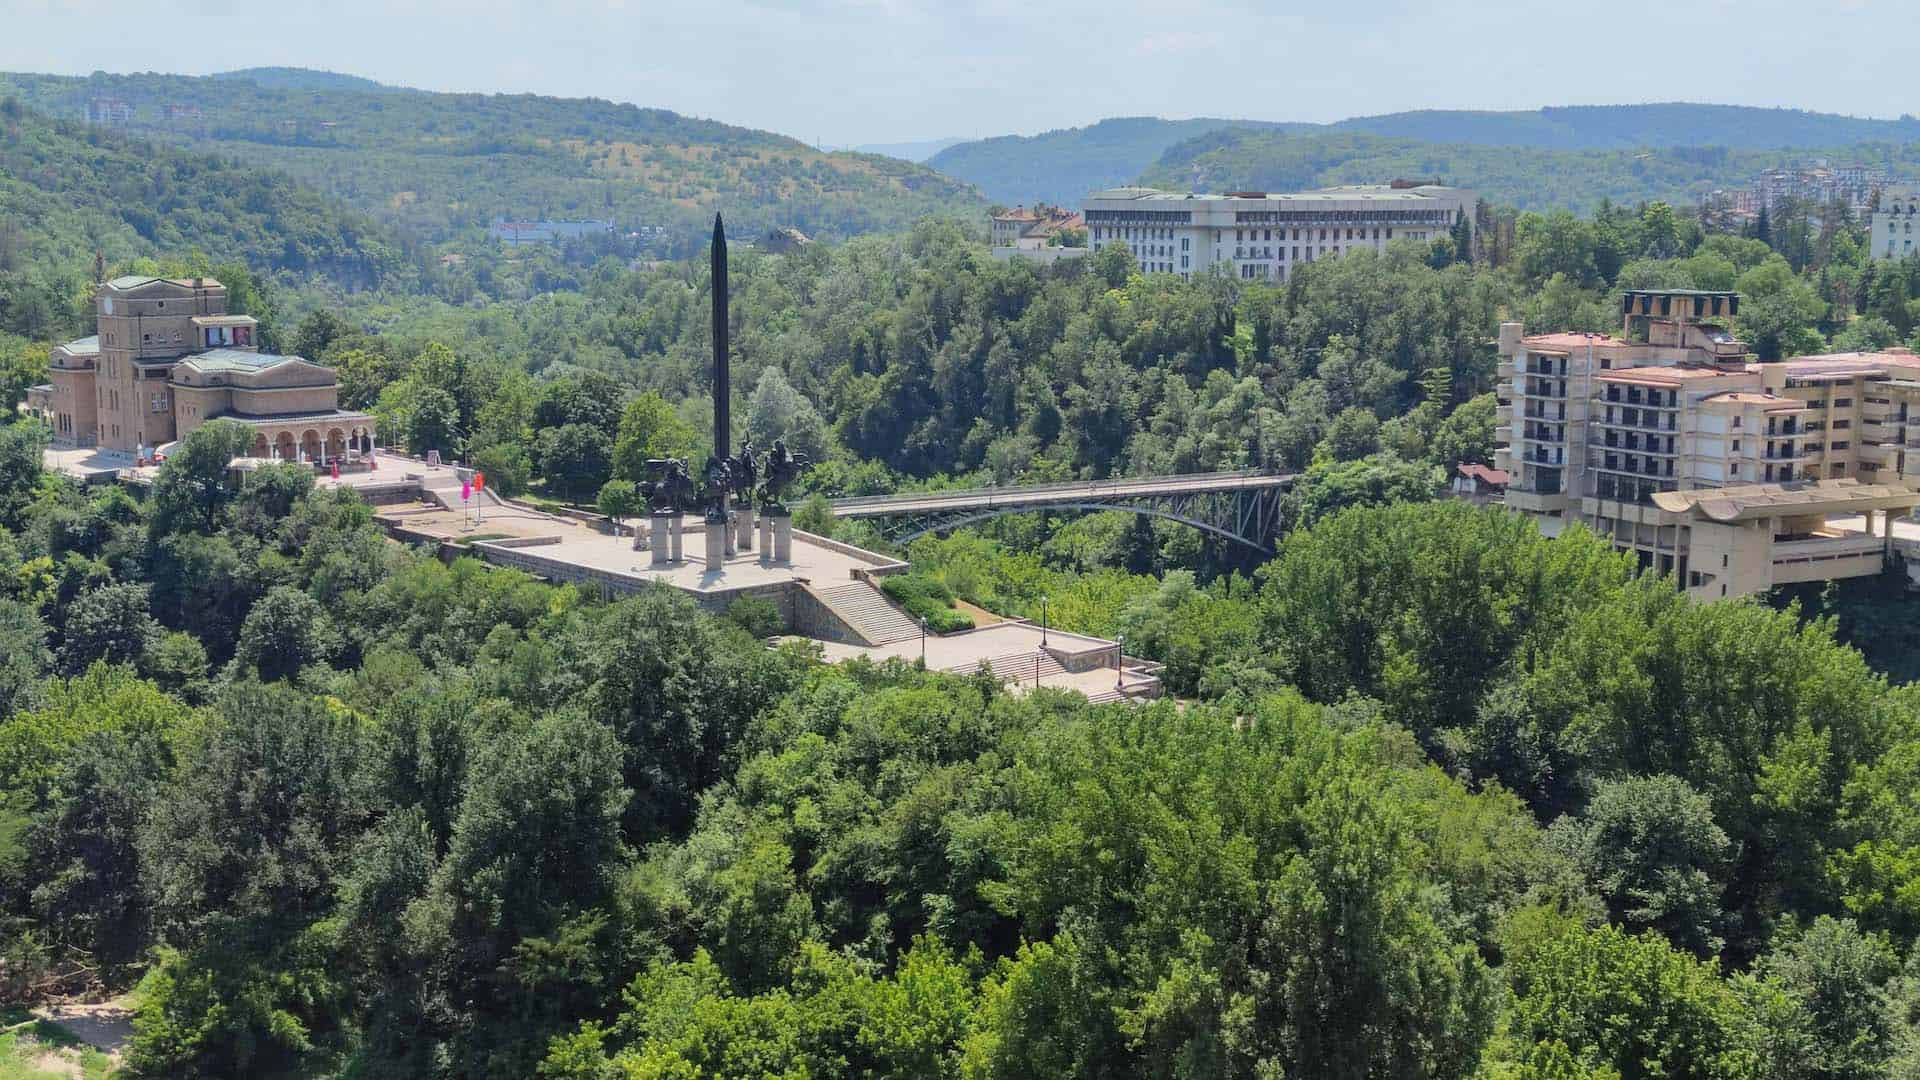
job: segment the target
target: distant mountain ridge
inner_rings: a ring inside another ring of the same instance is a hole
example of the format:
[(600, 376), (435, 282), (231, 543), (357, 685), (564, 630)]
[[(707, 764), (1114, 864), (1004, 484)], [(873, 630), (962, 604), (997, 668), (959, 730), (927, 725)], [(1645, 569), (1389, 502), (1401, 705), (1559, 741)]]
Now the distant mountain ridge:
[(474, 236), (495, 218), (607, 218), (658, 239), (661, 254), (686, 254), (698, 245), (717, 208), (745, 235), (785, 225), (825, 238), (903, 229), (923, 216), (960, 214), (975, 220), (986, 201), (971, 186), (911, 162), (865, 154), (824, 153), (788, 136), (607, 100), (495, 94), (455, 94), (382, 87), (354, 76), (271, 68), (234, 72), (225, 77), (96, 74), (85, 78), (0, 73), (0, 96), (17, 95), (24, 104), (60, 118), (78, 119), (94, 97), (126, 101), (134, 113), (127, 132), (185, 149), (215, 152), (283, 171), (383, 221), (429, 241)]
[(930, 167), (973, 184), (998, 203), (1043, 200), (1072, 203), (1092, 190), (1135, 180), (1155, 167), (1177, 144), (1230, 130), (1325, 135), (1363, 135), (1445, 145), (1575, 151), (1716, 147), (1734, 150), (1820, 149), (1871, 143), (1920, 142), (1920, 120), (1910, 115), (1891, 120), (1853, 117), (1788, 109), (1683, 103), (1549, 107), (1528, 111), (1428, 110), (1352, 118), (1328, 124), (1290, 123), (1226, 119), (1167, 120), (1153, 117), (1118, 118), (1032, 136), (1004, 136), (955, 145), (928, 159)]
[(1713, 189), (1744, 188), (1756, 174), (1791, 157), (1816, 153), (1836, 160), (1861, 162), (1885, 168), (1895, 177), (1920, 175), (1920, 142), (1880, 142), (1797, 150), (1683, 146), (1619, 149), (1569, 149), (1433, 142), (1348, 131), (1276, 132), (1226, 128), (1175, 144), (1141, 175), (1141, 183), (1176, 191), (1294, 190), (1404, 178), (1424, 178), (1474, 190), (1490, 200), (1527, 209), (1565, 208), (1589, 213), (1604, 199), (1627, 204), (1656, 200), (1695, 205)]
[(1636, 105), (1547, 107), (1529, 111), (1427, 110), (1347, 119), (1326, 126), (1330, 129), (1415, 139), (1430, 142), (1565, 149), (1621, 149), (1681, 146), (1722, 146), (1735, 149), (1819, 148), (1868, 142), (1920, 140), (1920, 119), (1908, 115), (1892, 121), (1790, 109), (1689, 103), (1656, 103)]
[(968, 141), (958, 136), (938, 139), (884, 143), (872, 143), (856, 145), (852, 148), (855, 152), (887, 156), (918, 163), (923, 163), (946, 148)]

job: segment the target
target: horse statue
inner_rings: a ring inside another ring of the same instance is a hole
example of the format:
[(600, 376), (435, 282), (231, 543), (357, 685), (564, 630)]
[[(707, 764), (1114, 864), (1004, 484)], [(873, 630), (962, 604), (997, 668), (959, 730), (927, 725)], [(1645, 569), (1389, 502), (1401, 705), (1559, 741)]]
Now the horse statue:
[(750, 439), (743, 441), (739, 454), (730, 460), (731, 480), (731, 491), (741, 498), (743, 502), (751, 499), (759, 480), (759, 468), (754, 456), (752, 443)]
[(678, 513), (689, 509), (695, 502), (694, 484), (683, 459), (650, 459), (645, 463), (651, 479), (642, 483), (640, 489), (654, 513)]
[(770, 513), (784, 514), (788, 511), (783, 502), (786, 493), (810, 464), (810, 460), (806, 454), (792, 452), (782, 439), (776, 439), (772, 451), (767, 455), (766, 476), (761, 492), (763, 509)]

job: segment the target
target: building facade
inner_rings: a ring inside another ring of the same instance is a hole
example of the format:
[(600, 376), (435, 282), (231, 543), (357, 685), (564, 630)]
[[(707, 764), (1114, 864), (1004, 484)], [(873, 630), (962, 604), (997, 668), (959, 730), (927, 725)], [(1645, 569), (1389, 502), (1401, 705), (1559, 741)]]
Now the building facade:
[(1396, 183), (1388, 185), (1358, 185), (1298, 193), (1239, 192), (1223, 194), (1177, 194), (1146, 188), (1118, 188), (1095, 193), (1084, 199), (1083, 210), (1089, 247), (1126, 246), (1146, 273), (1172, 273), (1188, 278), (1220, 266), (1241, 279), (1284, 281), (1296, 266), (1363, 248), (1379, 251), (1398, 240), (1432, 241), (1446, 235), (1462, 220), (1470, 230), (1477, 196), (1467, 190), (1433, 185)]
[[(991, 254), (995, 259), (1004, 260), (1018, 257), (1044, 263), (1081, 257), (1088, 253), (1085, 238), (1085, 223), (1081, 215), (1065, 208), (1039, 204), (1033, 209), (1020, 206), (990, 214)], [(1077, 241), (1076, 246), (1068, 246), (1064, 241), (1070, 238)]]
[(1882, 191), (1878, 207), (1871, 217), (1868, 238), (1871, 257), (1875, 259), (1902, 259), (1916, 252), (1916, 222), (1920, 220), (1920, 186), (1889, 188)]
[(1729, 292), (1641, 291), (1624, 294), (1622, 335), (1524, 334), (1518, 323), (1500, 327), (1497, 464), (1509, 472), (1506, 506), (1534, 517), (1550, 536), (1576, 521), (1638, 554), (1644, 566), (1674, 575), (1691, 594), (1704, 598), (1749, 594), (1781, 584), (1879, 573), (1892, 551), (1892, 517), (1920, 503), (1920, 355), (1902, 350), (1808, 357), (1767, 364), (1746, 363), (1746, 345), (1732, 335), (1740, 298)]
[(30, 392), (29, 405), (49, 421), (57, 447), (89, 447), (133, 455), (172, 442), (213, 418), (227, 418), (255, 427), (254, 456), (314, 460), (371, 449), (374, 421), (369, 414), (339, 410), (334, 372), (298, 357), (258, 352), (258, 329), (252, 316), (228, 314), (226, 288), (211, 278), (176, 279), (130, 276), (103, 283), (95, 293), (97, 335), (52, 348), (48, 383)]

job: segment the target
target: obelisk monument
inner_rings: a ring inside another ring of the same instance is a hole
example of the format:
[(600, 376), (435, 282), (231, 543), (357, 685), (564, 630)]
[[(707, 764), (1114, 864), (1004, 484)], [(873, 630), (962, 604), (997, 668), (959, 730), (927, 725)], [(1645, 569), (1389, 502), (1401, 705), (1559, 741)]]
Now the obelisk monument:
[[(714, 447), (712, 461), (724, 467), (730, 462), (730, 364), (728, 334), (728, 285), (727, 250), (722, 217), (716, 212), (711, 244), (713, 381), (714, 415)], [(706, 569), (710, 572), (721, 571), (732, 539), (730, 496), (726, 483), (721, 483), (718, 492), (709, 492), (709, 498), (718, 500), (706, 518)]]

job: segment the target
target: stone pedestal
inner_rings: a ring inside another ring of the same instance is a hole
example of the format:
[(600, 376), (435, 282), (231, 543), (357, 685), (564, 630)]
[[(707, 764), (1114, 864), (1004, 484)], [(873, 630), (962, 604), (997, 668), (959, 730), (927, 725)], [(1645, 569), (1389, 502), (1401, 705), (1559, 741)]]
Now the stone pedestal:
[(773, 515), (762, 512), (759, 521), (760, 543), (760, 562), (764, 565), (771, 565), (774, 559), (774, 534)]
[(649, 520), (649, 534), (652, 565), (659, 566), (670, 564), (674, 559), (670, 549), (670, 534), (673, 529), (674, 516), (664, 513), (653, 513)]
[(705, 570), (710, 573), (717, 573), (723, 569), (729, 545), (729, 526), (725, 521), (705, 523)]
[(773, 516), (773, 558), (776, 563), (790, 563), (792, 556), (792, 523), (790, 514), (781, 513)]
[(669, 528), (669, 562), (677, 564), (684, 560), (683, 538), (684, 532), (684, 521), (682, 516), (676, 512), (671, 517)]
[(725, 555), (730, 557), (736, 553), (736, 531), (735, 527), (736, 511), (729, 510), (726, 515), (726, 519), (722, 526), (722, 533)]
[(747, 506), (735, 511), (736, 526), (735, 545), (737, 550), (743, 552), (749, 552), (753, 550), (753, 533), (754, 515), (751, 507)]

